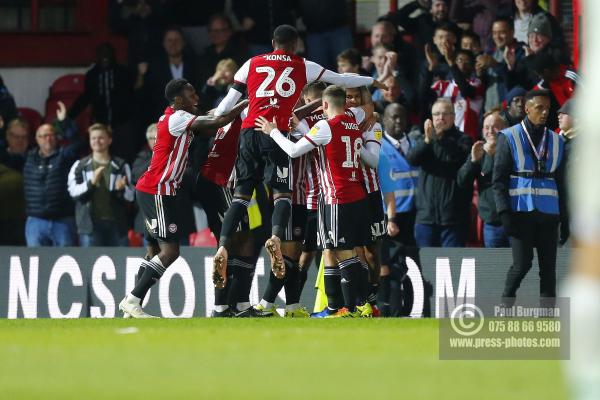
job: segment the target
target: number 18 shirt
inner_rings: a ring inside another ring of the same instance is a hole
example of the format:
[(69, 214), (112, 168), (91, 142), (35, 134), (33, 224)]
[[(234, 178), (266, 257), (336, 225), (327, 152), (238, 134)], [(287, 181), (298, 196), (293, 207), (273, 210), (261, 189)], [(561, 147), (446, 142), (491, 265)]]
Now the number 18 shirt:
[(339, 115), (329, 120), (323, 120), (314, 125), (305, 138), (318, 148), (319, 180), (325, 204), (342, 204), (355, 202), (365, 198), (366, 194), (364, 186), (364, 180), (361, 166), (360, 151), (363, 144), (362, 134), (357, 121), (364, 120), (364, 111), (359, 108), (351, 108), (351, 113), (355, 116), (347, 115)]

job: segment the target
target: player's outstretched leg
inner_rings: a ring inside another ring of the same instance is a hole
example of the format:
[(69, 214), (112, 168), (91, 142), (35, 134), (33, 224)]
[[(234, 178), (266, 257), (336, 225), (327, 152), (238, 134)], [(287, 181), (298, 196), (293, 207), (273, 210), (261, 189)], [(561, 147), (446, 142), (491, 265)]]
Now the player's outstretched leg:
[[(153, 257), (160, 253), (160, 249), (157, 241), (147, 239), (148, 243), (146, 249), (146, 254), (144, 258), (146, 262), (141, 263), (137, 274), (135, 283), (137, 284), (143, 275), (147, 265), (147, 262), (151, 261)], [(125, 312), (123, 314), (123, 318), (130, 318), (131, 316), (129, 313)], [(140, 304), (143, 304), (144, 298), (140, 298)]]
[(123, 313), (127, 313), (134, 318), (157, 318), (144, 312), (141, 305), (141, 301), (146, 295), (150, 289), (162, 276), (166, 270), (179, 256), (179, 244), (175, 242), (159, 242), (160, 252), (149, 261), (143, 261), (146, 265), (141, 276), (138, 280), (133, 290), (119, 303), (119, 308)]

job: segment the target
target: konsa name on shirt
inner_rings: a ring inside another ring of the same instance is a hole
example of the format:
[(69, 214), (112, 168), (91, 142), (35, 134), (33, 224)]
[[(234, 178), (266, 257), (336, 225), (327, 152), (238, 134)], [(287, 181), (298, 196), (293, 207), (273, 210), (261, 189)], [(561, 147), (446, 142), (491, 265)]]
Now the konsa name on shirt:
[(291, 57), (287, 55), (279, 54), (267, 54), (269, 55), (264, 55), (264, 59), (268, 61), (291, 61)]

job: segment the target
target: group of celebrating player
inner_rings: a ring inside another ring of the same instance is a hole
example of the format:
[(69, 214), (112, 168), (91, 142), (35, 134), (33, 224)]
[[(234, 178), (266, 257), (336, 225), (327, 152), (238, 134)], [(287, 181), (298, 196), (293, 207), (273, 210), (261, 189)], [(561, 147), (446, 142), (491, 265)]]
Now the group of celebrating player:
[[(286, 302), (285, 315), (291, 317), (309, 317), (308, 313), (299, 303), (308, 270), (318, 248), (323, 249), (325, 289), (329, 305), (314, 317), (369, 317), (378, 314), (375, 306), (379, 267), (380, 239), (386, 231), (382, 198), (376, 171), (382, 138), (382, 129), (375, 116), (368, 86), (385, 89), (385, 85), (372, 78), (351, 74), (338, 74), (295, 55), (298, 32), (288, 24), (275, 28), (273, 39), (274, 52), (250, 58), (236, 74), (234, 85), (212, 115), (196, 116), (198, 97), (193, 87), (181, 78), (167, 83), (165, 94), (170, 104), (158, 123), (157, 139), (150, 166), (136, 186), (138, 202), (146, 223), (147, 253), (138, 273), (135, 288), (118, 304), (125, 317), (148, 318), (141, 305), (147, 292), (179, 255), (175, 198), (187, 161), (187, 150), (194, 135), (212, 135), (218, 127), (212, 148), (200, 171), (197, 183), (206, 194), (202, 205), (207, 214), (210, 228), (219, 239), (217, 252), (213, 260), (213, 281), (215, 285), (215, 305), (213, 317), (267, 317), (277, 315), (274, 305), (277, 294), (284, 287)], [(263, 243), (270, 257), (272, 272), (262, 300), (253, 307), (248, 300), (254, 270)], [(250, 232), (248, 208), (253, 200), (257, 203), (263, 217), (263, 225), (271, 228), (262, 241), (258, 232)], [(270, 226), (263, 216), (271, 214)], [(246, 92), (248, 100), (238, 102)]]

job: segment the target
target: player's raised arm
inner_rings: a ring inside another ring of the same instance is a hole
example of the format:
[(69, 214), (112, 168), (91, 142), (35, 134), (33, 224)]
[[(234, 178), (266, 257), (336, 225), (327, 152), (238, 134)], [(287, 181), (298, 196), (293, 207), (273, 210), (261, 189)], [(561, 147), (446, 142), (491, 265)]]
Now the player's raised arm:
[(258, 117), (255, 122), (257, 127), (264, 133), (269, 135), (291, 158), (295, 158), (307, 153), (319, 145), (327, 144), (331, 139), (331, 132), (327, 123), (323, 125), (318, 123), (312, 128), (310, 132), (295, 143), (286, 138), (277, 128), (275, 119), (271, 122), (263, 117)]
[(317, 80), (332, 84), (345, 88), (352, 88), (364, 86), (373, 86), (373, 87), (386, 90), (387, 86), (381, 82), (373, 78), (350, 73), (344, 73), (340, 74), (324, 68), (316, 63), (307, 60), (305, 61), (306, 67), (307, 80), (309, 83)]
[(237, 117), (243, 110), (247, 106), (248, 102), (246, 99), (236, 104), (226, 115), (212, 115), (200, 116), (195, 119), (190, 128), (195, 134), (212, 136), (214, 134), (214, 130), (226, 125)]
[(302, 120), (305, 118), (322, 105), (322, 100), (320, 99), (315, 99), (309, 103), (302, 106), (294, 110), (294, 114), (298, 120)]

